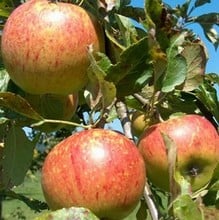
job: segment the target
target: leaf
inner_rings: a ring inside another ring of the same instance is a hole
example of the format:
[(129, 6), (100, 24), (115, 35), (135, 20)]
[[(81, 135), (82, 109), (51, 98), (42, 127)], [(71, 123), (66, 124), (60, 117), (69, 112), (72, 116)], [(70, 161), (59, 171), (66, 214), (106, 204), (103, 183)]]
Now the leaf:
[(186, 194), (179, 196), (173, 203), (173, 209), (174, 217), (180, 220), (204, 220), (204, 219), (201, 212), (198, 207), (198, 206), (192, 199), (189, 195), (184, 195)]
[(106, 72), (109, 67), (111, 64), (106, 58), (105, 56), (102, 56), (102, 60), (101, 58), (100, 61), (96, 61), (91, 52), (90, 55), (91, 64), (88, 70), (88, 75), (89, 81), (86, 87), (86, 89), (84, 93), (86, 99), (91, 109), (98, 108), (105, 108), (108, 106), (112, 103), (116, 96), (116, 89), (115, 85), (111, 82), (105, 80)]
[(172, 91), (176, 88), (175, 87), (180, 85), (185, 81), (186, 77), (187, 70), (186, 66), (186, 62), (185, 58), (180, 55), (173, 57), (170, 55), (168, 58), (167, 70), (166, 71), (165, 77), (162, 84), (162, 92), (167, 93)]
[(30, 105), (26, 100), (19, 95), (9, 92), (0, 92), (0, 106), (3, 106), (9, 108), (9, 109), (18, 113), (29, 118), (37, 120), (41, 120), (43, 119)]
[(179, 191), (179, 187), (175, 179), (175, 175), (177, 159), (177, 147), (173, 140), (167, 135), (165, 133), (161, 133), (162, 137), (166, 147), (168, 154), (167, 152), (168, 157), (168, 161), (169, 175), (170, 186), (171, 196), (174, 198), (178, 195)]
[(16, 186), (22, 183), (26, 174), (26, 173), (30, 166), (32, 160), (33, 154), (33, 150), (35, 146), (35, 144), (29, 140), (28, 139), (25, 134), (22, 128), (12, 125), (10, 129), (8, 130), (6, 139), (5, 139), (3, 151), (2, 169), (3, 171), (3, 184), (8, 188), (12, 188), (10, 187)]
[(162, 13), (162, 9), (163, 9), (161, 0), (149, 0), (145, 1), (145, 9), (146, 19), (145, 23), (147, 28), (149, 29), (157, 27), (160, 27), (162, 22), (162, 18), (161, 17)]
[(7, 89), (7, 88), (10, 78), (8, 74), (5, 69), (0, 69), (0, 92), (6, 91)]
[(162, 91), (166, 93), (173, 91), (175, 87), (180, 85), (185, 81), (187, 72), (187, 65), (186, 60), (180, 53), (180, 48), (184, 42), (185, 41), (185, 37), (187, 33), (183, 33), (178, 36), (177, 37), (172, 39), (171, 44), (167, 51), (167, 68), (162, 84)]
[(67, 220), (71, 219), (78, 220), (98, 220), (98, 218), (92, 213), (87, 209), (85, 208), (81, 208), (73, 207), (71, 208), (64, 208), (59, 210), (44, 214), (34, 219), (35, 220)]
[(198, 43), (188, 43), (184, 48), (182, 52), (183, 57), (186, 59), (187, 65), (187, 73), (185, 83), (183, 86), (183, 90), (186, 91), (191, 91), (195, 89), (201, 84), (203, 80), (203, 76), (205, 72), (205, 68), (207, 60), (207, 56), (205, 47), (202, 44)]
[[(107, 74), (106, 80), (113, 82), (116, 85), (117, 89), (117, 95), (118, 97), (128, 95), (141, 90), (141, 89), (152, 75), (152, 71), (149, 64), (147, 62), (148, 57), (149, 59), (148, 46), (148, 38), (144, 38), (140, 40), (137, 43), (133, 44), (121, 53), (119, 62), (118, 62), (114, 65), (111, 66), (108, 71)], [(138, 56), (135, 55), (138, 54)], [(141, 83), (141, 85), (138, 84)]]
[[(46, 203), (36, 199), (34, 199), (30, 197), (25, 196), (21, 193), (18, 193), (12, 190), (8, 190), (4, 192), (3, 193), (3, 194), (11, 199), (16, 199), (21, 201), (27, 205), (32, 211), (39, 212), (43, 210), (48, 210), (48, 205)], [(33, 188), (34, 192), (31, 192), (31, 196), (32, 195), (36, 193), (36, 188)], [(27, 188), (28, 183), (25, 184), (26, 188)], [(21, 186), (20, 184), (20, 187), (24, 187), (23, 185)], [(24, 193), (27, 194), (27, 192)], [(17, 186), (16, 189), (17, 191)], [(29, 188), (28, 190), (30, 190)]]
[(205, 107), (213, 116), (216, 120), (218, 125), (219, 123), (219, 113), (218, 108), (219, 110), (219, 104), (217, 95), (217, 91), (216, 90), (209, 82), (205, 81), (204, 82), (204, 83), (199, 86), (195, 91), (195, 95), (198, 100), (200, 100), (200, 101)]
[(204, 14), (199, 16), (194, 19), (194, 21), (200, 24), (203, 29), (205, 35), (208, 40), (214, 45), (215, 49), (217, 49), (219, 44), (219, 36), (217, 30), (212, 26), (217, 25), (219, 25), (219, 13), (207, 13), (209, 14)]
[(130, 18), (117, 14), (115, 14), (115, 18), (119, 27), (119, 28), (121, 32), (123, 43), (125, 47), (127, 47), (131, 46), (131, 44), (137, 41), (137, 32), (133, 23), (130, 19)]
[(199, 7), (207, 3), (211, 3), (211, 0), (196, 0), (194, 5), (196, 6), (194, 7)]
[(176, 93), (171, 93), (166, 96), (166, 98), (163, 103), (162, 103), (158, 106), (157, 107), (159, 112), (164, 120), (169, 118), (170, 115), (176, 112), (180, 112), (188, 114), (192, 114), (197, 110), (197, 106), (195, 102), (196, 100), (196, 98), (191, 94), (184, 92), (174, 92)]
[(5, 18), (9, 17), (9, 16), (13, 9), (13, 7), (7, 7), (9, 6), (5, 5), (4, 1), (3, 4), (1, 1), (0, 6), (0, 17), (5, 17)]
[(149, 218), (147, 218), (148, 216), (148, 209), (144, 200), (141, 200), (132, 212), (125, 218), (122, 220), (145, 220)]

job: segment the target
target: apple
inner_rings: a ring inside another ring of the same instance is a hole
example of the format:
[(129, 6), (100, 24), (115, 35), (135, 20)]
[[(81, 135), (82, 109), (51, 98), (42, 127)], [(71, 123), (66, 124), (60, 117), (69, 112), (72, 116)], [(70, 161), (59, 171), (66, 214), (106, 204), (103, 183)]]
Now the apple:
[(45, 198), (49, 206), (53, 211), (62, 208), (67, 208), (72, 206), (79, 207), (84, 207), (89, 209), (101, 219), (113, 219), (117, 220), (125, 217), (135, 208), (141, 197), (143, 192), (146, 178), (145, 167), (144, 161), (135, 144), (125, 136), (114, 131), (101, 129), (91, 129), (78, 132), (65, 139), (57, 145), (50, 151), (45, 160), (43, 165), (41, 182)]
[(102, 29), (97, 20), (83, 8), (73, 4), (60, 2), (55, 2), (47, 0), (30, 0), (19, 6), (11, 13), (3, 29), (2, 42), (2, 55), (5, 66), (12, 80), (25, 91), (32, 94), (44, 94), (48, 93), (57, 94), (69, 94), (80, 90), (87, 84), (87, 69), (90, 63), (88, 52), (88, 47), (92, 45), (94, 52), (104, 52), (104, 37)]
[(194, 192), (206, 186), (210, 181), (215, 168), (219, 160), (219, 137), (217, 131), (207, 119), (198, 115), (192, 114), (172, 118), (166, 121), (154, 125), (145, 130), (145, 131), (140, 138), (138, 145), (139, 149), (142, 154), (146, 164), (148, 179), (155, 185), (166, 191), (169, 191), (169, 176), (168, 169), (167, 148), (164, 142), (162, 134), (166, 134), (173, 142), (177, 148), (177, 161), (176, 168), (180, 173), (191, 185), (192, 192)]
[[(75, 113), (76, 110), (78, 105), (78, 95), (77, 93), (66, 95), (56, 95), (52, 94), (36, 95), (26, 93), (25, 92), (24, 97), (29, 103), (34, 110), (40, 114), (43, 118), (48, 119), (70, 121)], [(61, 128), (65, 126), (62, 124), (48, 124), (50, 123), (40, 126), (35, 128), (42, 131), (49, 132), (60, 129)]]
[(138, 111), (136, 111), (132, 113), (130, 119), (131, 117), (131, 126), (132, 132), (134, 136), (138, 137), (143, 133), (145, 129), (151, 125), (153, 123), (155, 123), (155, 119), (151, 118), (149, 118), (144, 112)]

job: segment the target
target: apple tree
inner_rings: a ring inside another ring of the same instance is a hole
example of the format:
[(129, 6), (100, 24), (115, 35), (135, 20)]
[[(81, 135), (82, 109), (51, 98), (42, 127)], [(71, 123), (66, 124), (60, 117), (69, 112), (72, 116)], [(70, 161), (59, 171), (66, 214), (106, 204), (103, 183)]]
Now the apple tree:
[[(216, 86), (219, 82), (219, 75), (215, 73), (207, 73), (208, 49), (203, 41), (189, 28), (191, 24), (197, 23), (202, 27), (205, 37), (217, 51), (219, 43), (218, 27), (219, 21), (219, 13), (215, 12), (193, 16), (193, 12), (205, 6), (210, 0), (185, 1), (182, 5), (173, 7), (160, 0), (145, 0), (143, 7), (135, 7), (130, 0), (74, 0), (70, 1), (38, 0), (2, 0), (0, 4), (0, 28), (1, 45), (0, 70), (0, 219), (2, 214), (2, 203), (8, 198), (22, 201), (36, 213), (36, 219), (99, 219), (118, 220), (199, 219), (219, 219), (218, 185), (219, 181), (219, 139), (218, 135), (219, 113), (219, 106)], [(24, 183), (28, 175), (34, 175), (42, 172), (42, 188), (47, 201), (29, 197), (22, 193), (17, 193), (15, 189)], [(189, 156), (189, 164), (179, 155), (181, 144), (184, 152), (193, 152)], [(95, 153), (95, 158), (90, 156), (93, 146), (101, 146)], [(96, 185), (90, 185), (94, 176)], [(180, 164), (184, 164), (187, 169), (182, 169)], [(162, 153), (158, 148), (162, 144)], [(143, 159), (145, 168), (141, 168)], [(149, 160), (153, 157), (154, 164)], [(134, 166), (135, 172), (130, 173)], [(67, 186), (68, 191), (62, 192)], [(99, 204), (94, 203), (100, 198)], [(62, 149), (56, 152), (57, 147)], [(165, 173), (162, 164), (166, 167)], [(163, 182), (166, 187), (162, 188)], [(87, 204), (86, 195), (89, 200)]]

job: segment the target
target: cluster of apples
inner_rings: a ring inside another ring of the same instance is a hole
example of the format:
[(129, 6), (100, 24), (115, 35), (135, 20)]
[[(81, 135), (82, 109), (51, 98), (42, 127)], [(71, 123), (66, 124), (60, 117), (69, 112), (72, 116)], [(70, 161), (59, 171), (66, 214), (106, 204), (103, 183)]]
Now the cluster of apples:
[[(219, 139), (217, 131), (209, 121), (200, 115), (184, 115), (150, 126), (144, 130), (140, 136), (137, 144), (118, 132), (98, 128), (78, 132), (67, 138), (54, 147), (46, 158), (42, 170), (42, 189), (49, 207), (53, 210), (65, 207), (80, 206), (88, 208), (100, 218), (104, 219), (117, 220), (126, 217), (136, 206), (143, 195), (146, 177), (155, 185), (166, 191), (170, 191), (168, 151), (164, 138), (165, 135), (176, 148), (176, 168), (180, 173), (191, 185), (191, 190), (196, 191), (208, 184), (219, 161)], [(90, 14), (80, 7), (72, 4), (58, 2), (54, 3), (47, 0), (31, 0), (16, 8), (9, 18), (5, 26), (2, 38), (2, 56), (7, 70), (12, 80), (20, 87), (29, 94), (33, 104), (42, 101), (47, 102), (44, 96), (49, 96), (68, 99), (70, 94), (76, 96), (78, 91), (83, 89), (87, 81), (86, 70), (89, 64), (88, 47), (92, 45), (94, 51), (104, 51), (104, 39), (102, 30), (98, 23)], [(75, 101), (70, 101), (74, 107)]]

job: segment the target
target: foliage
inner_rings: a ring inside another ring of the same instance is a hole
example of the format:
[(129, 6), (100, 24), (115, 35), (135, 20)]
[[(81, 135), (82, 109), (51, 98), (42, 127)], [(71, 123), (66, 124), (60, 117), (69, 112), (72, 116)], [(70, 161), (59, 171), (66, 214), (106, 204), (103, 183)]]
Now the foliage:
[[(206, 73), (205, 68), (208, 57), (206, 48), (202, 41), (188, 28), (190, 23), (198, 23), (202, 28), (207, 39), (217, 50), (219, 43), (218, 33), (214, 27), (219, 25), (217, 13), (202, 14), (198, 16), (191, 15), (199, 7), (204, 7), (210, 0), (187, 1), (183, 4), (173, 8), (159, 0), (147, 0), (143, 9), (131, 6), (129, 0), (122, 0), (94, 1), (90, 0), (80, 1), (76, 0), (72, 3), (78, 4), (90, 11), (99, 19), (105, 31), (107, 49), (105, 54), (98, 54), (99, 59), (95, 60), (92, 50), (88, 50), (91, 64), (88, 70), (89, 81), (84, 91), (80, 91), (80, 99), (77, 111), (71, 121), (62, 121), (43, 118), (25, 99), (25, 92), (13, 84), (0, 59), (0, 143), (3, 143), (2, 159), (0, 163), (0, 199), (13, 198), (23, 201), (34, 210), (41, 210), (45, 208), (40, 201), (34, 203), (23, 194), (18, 196), (14, 191), (15, 186), (22, 184), (27, 173), (38, 171), (49, 149), (62, 139), (77, 131), (78, 127), (89, 128), (102, 127), (118, 118), (122, 117), (117, 106), (117, 102), (123, 102), (130, 113), (136, 110), (141, 110), (149, 117), (155, 117), (159, 120), (166, 120), (174, 113), (183, 113), (188, 114), (193, 113), (204, 115), (217, 129), (219, 124), (219, 106), (217, 94), (215, 87), (219, 82), (219, 76), (215, 73)], [(155, 202), (160, 219), (204, 219), (210, 213), (216, 213), (219, 206), (218, 194), (219, 176), (218, 167), (209, 185), (194, 195), (187, 192), (177, 195), (174, 201), (170, 201), (171, 194), (161, 191), (150, 184), (151, 193), (149, 197)], [(17, 0), (1, 0), (0, 5), (0, 29), (1, 31), (7, 18), (10, 14), (21, 2)], [(142, 200), (138, 207), (127, 219), (138, 220), (151, 219), (151, 208)], [(66, 128), (48, 134), (38, 132), (37, 127), (45, 123), (62, 123)], [(77, 215), (78, 209), (61, 210), (36, 219), (52, 219), (48, 216), (69, 216)], [(23, 128), (31, 128), (30, 133), (24, 132)], [(88, 212), (84, 209), (80, 209), (79, 214)], [(78, 219), (87, 219), (86, 215)], [(88, 219), (97, 219), (94, 216)], [(183, 182), (185, 189), (187, 184)]]

